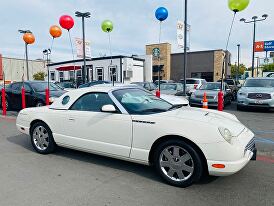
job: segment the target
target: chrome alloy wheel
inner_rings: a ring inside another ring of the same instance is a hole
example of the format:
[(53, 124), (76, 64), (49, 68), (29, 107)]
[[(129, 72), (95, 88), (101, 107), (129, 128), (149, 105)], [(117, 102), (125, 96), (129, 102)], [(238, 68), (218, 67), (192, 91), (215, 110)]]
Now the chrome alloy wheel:
[(33, 131), (33, 141), (35, 145), (38, 149), (44, 151), (42, 150), (46, 150), (49, 144), (49, 135), (47, 130), (42, 126), (37, 126)]
[(169, 146), (164, 149), (161, 153), (159, 159), (160, 166), (163, 173), (170, 179), (174, 181), (181, 182), (185, 181), (190, 178), (193, 174), (194, 170), (194, 164), (193, 160), (191, 156), (186, 150), (179, 146)]

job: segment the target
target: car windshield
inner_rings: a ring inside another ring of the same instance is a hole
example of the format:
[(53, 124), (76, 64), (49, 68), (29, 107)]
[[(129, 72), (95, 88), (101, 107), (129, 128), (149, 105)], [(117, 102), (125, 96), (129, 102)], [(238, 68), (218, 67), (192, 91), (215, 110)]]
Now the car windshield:
[[(186, 79), (186, 84), (199, 84), (199, 80), (190, 79)], [(182, 82), (184, 81), (183, 79)]]
[[(35, 92), (45, 92), (46, 88), (48, 87), (48, 83), (46, 82), (34, 82), (36, 83), (31, 83), (31, 87), (33, 88)], [(49, 83), (50, 91), (56, 91), (61, 90), (58, 86), (52, 83)]]
[(198, 89), (203, 90), (213, 90), (217, 91), (220, 90), (221, 86), (221, 83), (208, 83), (203, 85)]
[(244, 87), (274, 87), (274, 79), (247, 79), (244, 84)]
[(151, 114), (156, 113), (165, 112), (174, 108), (174, 106), (167, 102), (157, 97), (151, 93), (145, 91), (140, 89), (135, 88), (131, 88), (129, 89), (122, 89), (114, 91), (113, 94), (115, 97), (130, 114)]
[(177, 85), (175, 84), (168, 84), (164, 83), (166, 84), (161, 84), (160, 86), (160, 90), (176, 90), (177, 89)]
[(74, 88), (73, 84), (70, 82), (62, 82), (58, 84), (60, 85), (60, 86), (64, 88)]
[(136, 86), (144, 87), (145, 83), (141, 82), (133, 82), (130, 84), (138, 85)]
[[(231, 86), (235, 85), (234, 84), (234, 81), (231, 79), (228, 80), (227, 78), (225, 81), (224, 79), (224, 82)], [(221, 80), (218, 80), (218, 82), (221, 82)]]

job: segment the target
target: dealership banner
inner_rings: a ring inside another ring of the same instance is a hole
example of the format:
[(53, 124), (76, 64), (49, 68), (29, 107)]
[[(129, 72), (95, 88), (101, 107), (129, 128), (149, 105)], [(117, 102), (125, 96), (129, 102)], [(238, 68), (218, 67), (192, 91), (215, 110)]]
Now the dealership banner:
[[(83, 52), (83, 39), (79, 38), (75, 38), (75, 43), (77, 56), (78, 58), (82, 58), (84, 57)], [(90, 41), (85, 41), (85, 52), (86, 52), (85, 56), (89, 58), (91, 58), (91, 45)]]
[(259, 52), (270, 51), (274, 51), (274, 40), (270, 41), (263, 41), (255, 42), (255, 52)]
[[(177, 43), (179, 48), (184, 48), (184, 22), (179, 20), (177, 22)], [(187, 50), (189, 50), (190, 46), (190, 25), (187, 25)]]

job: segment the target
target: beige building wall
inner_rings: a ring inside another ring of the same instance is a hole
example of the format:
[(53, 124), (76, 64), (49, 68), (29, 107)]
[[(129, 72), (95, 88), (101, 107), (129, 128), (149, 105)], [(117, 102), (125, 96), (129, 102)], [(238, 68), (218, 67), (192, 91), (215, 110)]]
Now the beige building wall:
[[(223, 50), (216, 50), (214, 53), (214, 81), (217, 81), (221, 79), (222, 74), (222, 70), (223, 64), (225, 53)], [(225, 63), (224, 74), (224, 78), (225, 78), (231, 75), (231, 71), (230, 58), (231, 55), (228, 51), (227, 54), (227, 58)]]
[[(13, 82), (14, 81), (22, 81), (22, 77), (24, 73), (24, 80), (27, 80), (26, 61), (23, 59), (19, 59), (6, 57), (2, 57), (2, 68), (5, 74), (5, 80)], [(42, 71), (46, 73), (47, 73), (47, 69), (45, 65), (45, 61), (41, 60), (29, 60), (29, 79), (32, 80), (33, 80), (33, 74)]]
[[(163, 65), (163, 70), (160, 75), (161, 75), (161, 79), (166, 80), (170, 80), (171, 72), (171, 44), (167, 43), (163, 43), (159, 44), (154, 44), (146, 45), (146, 55), (152, 55), (152, 52), (154, 48), (159, 48), (160, 50), (160, 63), (158, 58), (152, 57), (152, 65), (154, 66)], [(153, 72), (154, 79), (155, 79), (156, 75), (158, 79), (158, 72)]]

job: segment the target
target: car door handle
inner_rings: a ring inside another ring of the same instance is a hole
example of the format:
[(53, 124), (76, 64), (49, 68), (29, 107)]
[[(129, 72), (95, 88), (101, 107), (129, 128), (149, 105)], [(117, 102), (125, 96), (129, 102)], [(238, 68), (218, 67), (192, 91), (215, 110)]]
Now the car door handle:
[(69, 121), (75, 121), (75, 118), (71, 117), (70, 116)]

